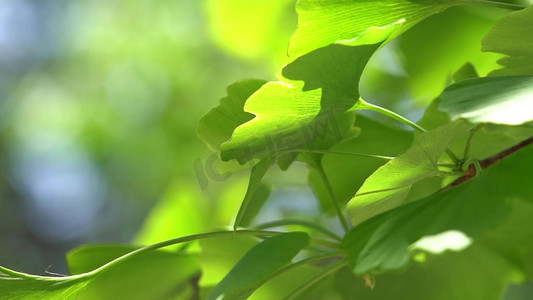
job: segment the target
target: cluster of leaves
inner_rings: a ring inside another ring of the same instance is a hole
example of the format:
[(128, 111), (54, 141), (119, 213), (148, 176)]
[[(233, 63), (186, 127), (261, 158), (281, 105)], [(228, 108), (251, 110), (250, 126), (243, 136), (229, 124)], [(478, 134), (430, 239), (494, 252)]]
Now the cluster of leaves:
[[(531, 279), (533, 275), (533, 251), (531, 218), (533, 214), (532, 194), (533, 160), (533, 110), (533, 8), (490, 1), (462, 0), (411, 0), (337, 1), (300, 0), (296, 6), (299, 21), (288, 50), (290, 62), (280, 70), (279, 81), (243, 80), (230, 86), (226, 97), (199, 122), (198, 135), (225, 161), (253, 164), (247, 189), (232, 231), (219, 231), (181, 237), (140, 248), (108, 245), (86, 246), (70, 252), (66, 258), (72, 276), (62, 277), (33, 276), (0, 267), (0, 298), (63, 298), (98, 299), (118, 295), (129, 298), (276, 299), (282, 297), (289, 299), (355, 299), (397, 299), (399, 294), (406, 299), (499, 299), (508, 285)], [(497, 62), (502, 66), (479, 78), (477, 62), (467, 57), (454, 74), (453, 80), (427, 108), (418, 125), (400, 115), (362, 99), (359, 88), (363, 71), (377, 51), (396, 38), (413, 33), (409, 29), (434, 15), (456, 6), (491, 6), (514, 10), (491, 25), (480, 46), (482, 50), (505, 55)], [(345, 233), (339, 234), (314, 221), (286, 219), (252, 226), (255, 217), (268, 199), (269, 187), (261, 181), (274, 165), (286, 171), (295, 162), (309, 167), (309, 184), (315, 193), (324, 214), (335, 214)], [(373, 111), (412, 127), (415, 131), (390, 126), (366, 115), (361, 111)]]

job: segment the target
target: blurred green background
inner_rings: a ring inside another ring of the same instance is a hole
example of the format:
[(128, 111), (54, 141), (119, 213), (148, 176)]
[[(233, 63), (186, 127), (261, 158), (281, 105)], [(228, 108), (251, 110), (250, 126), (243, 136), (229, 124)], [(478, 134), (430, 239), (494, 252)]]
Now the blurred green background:
[[(215, 1), (175, 0), (171, 1), (119, 0), (115, 1), (3, 0), (0, 4), (0, 265), (42, 275), (45, 271), (65, 273), (64, 253), (82, 243), (129, 242), (146, 243), (227, 224), (234, 215), (243, 192), (246, 174), (237, 175), (223, 182), (209, 182), (209, 187), (202, 191), (193, 167), (196, 158), (204, 164), (211, 153), (195, 133), (198, 120), (224, 96), (226, 85), (245, 77), (273, 79), (296, 23), (292, 1)], [(211, 218), (224, 197), (234, 204), (217, 213), (221, 218)], [(234, 32), (235, 26), (247, 29), (246, 34)], [(243, 51), (228, 48), (228, 44), (238, 44)], [(256, 15), (244, 14), (236, 7), (247, 9)], [(250, 21), (258, 26), (240, 26)]]

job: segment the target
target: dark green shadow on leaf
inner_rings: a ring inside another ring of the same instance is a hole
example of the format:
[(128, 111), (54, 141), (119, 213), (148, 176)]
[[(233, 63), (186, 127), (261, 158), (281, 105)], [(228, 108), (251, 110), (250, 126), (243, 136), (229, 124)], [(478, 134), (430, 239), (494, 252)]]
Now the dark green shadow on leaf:
[(504, 68), (493, 72), (492, 75), (533, 74), (533, 6), (525, 9), (511, 13), (495, 23), (482, 41), (482, 51), (496, 52), (509, 56), (503, 58), (498, 61)]
[(234, 132), (230, 140), (221, 146), (222, 151), (221, 156), (223, 160), (237, 159), (242, 162), (255, 158), (263, 158), (281, 152), (299, 149), (313, 149), (316, 143), (326, 144), (324, 140), (331, 141), (328, 147), (342, 139), (343, 133), (349, 130), (352, 124), (345, 124), (343, 114), (359, 101), (358, 82), (364, 67), (370, 57), (379, 45), (354, 46), (332, 45), (319, 49), (300, 58), (285, 67), (281, 73), (288, 78), (283, 82), (270, 82), (264, 85), (246, 101), (244, 110), (255, 115), (254, 119), (238, 127)]
[(197, 130), (198, 136), (214, 151), (218, 152), (220, 145), (229, 139), (236, 127), (254, 118), (253, 114), (248, 113), (243, 110), (244, 105), (247, 99), (263, 85), (267, 81), (251, 79), (236, 82), (227, 87), (227, 96), (221, 99), (219, 105), (211, 110), (204, 116), (200, 119)]

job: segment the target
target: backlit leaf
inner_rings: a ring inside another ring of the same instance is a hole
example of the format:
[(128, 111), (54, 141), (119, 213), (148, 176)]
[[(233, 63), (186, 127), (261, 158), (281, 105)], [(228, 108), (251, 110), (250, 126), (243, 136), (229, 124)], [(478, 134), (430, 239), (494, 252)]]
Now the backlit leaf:
[[(376, 43), (394, 38), (425, 18), (433, 14), (440, 12), (449, 7), (460, 4), (460, 0), (420, 0), (416, 1), (400, 0), (366, 0), (362, 1), (342, 0), (337, 1), (301, 0), (296, 7), (298, 15), (298, 27), (290, 42), (289, 52), (290, 56), (298, 56), (319, 48), (341, 41), (352, 40), (371, 31), (369, 42)], [(403, 24), (395, 28), (394, 32), (378, 31), (374, 29), (385, 28), (399, 22)]]
[(237, 128), (229, 141), (223, 144), (221, 156), (223, 160), (238, 159), (242, 162), (254, 158), (262, 158), (280, 152), (297, 149), (312, 148), (314, 143), (321, 139), (333, 139), (335, 143), (341, 140), (344, 131), (349, 130), (352, 124), (343, 124), (343, 118), (342, 114), (352, 108), (359, 100), (358, 82), (364, 67), (366, 63), (378, 45), (352, 46), (332, 45), (315, 51), (297, 59), (283, 69), (284, 81), (270, 82), (264, 85), (247, 100), (245, 105), (244, 110), (255, 115), (255, 118)]
[(450, 230), (456, 230), (475, 240), (506, 220), (513, 210), (513, 203), (520, 201), (530, 201), (533, 188), (529, 182), (533, 175), (533, 147), (527, 147), (505, 158), (491, 166), (475, 177), (464, 183), (434, 194), (422, 200), (410, 203), (374, 217), (353, 228), (345, 237), (344, 244), (349, 254), (350, 264), (354, 273), (362, 275), (371, 272), (397, 270), (406, 266), (410, 259), (409, 246), (424, 237), (438, 234)]
[(425, 104), (437, 97), (447, 85), (451, 84), (451, 75), (469, 61), (482, 76), (499, 67), (495, 60), (501, 56), (494, 53), (486, 53), (480, 51), (481, 40), (494, 22), (493, 17), (480, 14), (474, 9), (467, 10), (462, 7), (455, 7), (430, 17), (418, 24), (401, 36), (398, 40), (399, 51), (407, 75), (407, 84), (411, 97), (420, 103)]
[(438, 109), (447, 113), (454, 120), (461, 118), (466, 119), (473, 123), (493, 123), (511, 125), (519, 125), (528, 122), (533, 121), (533, 75), (520, 75), (516, 76), (500, 76), (469, 79), (458, 82), (446, 88), (443, 93), (438, 97), (441, 99)]
[[(256, 214), (262, 205), (266, 200), (264, 191), (259, 189), (261, 185), (261, 181), (271, 165), (271, 158), (265, 158), (253, 167), (251, 171), (247, 190), (237, 215), (233, 228), (236, 229), (240, 226), (249, 223), (254, 213)], [(240, 224), (245, 220), (245, 224)], [(267, 198), (269, 193), (267, 193), (266, 196)], [(256, 194), (258, 191), (262, 192)]]
[(220, 100), (220, 104), (207, 113), (199, 122), (197, 130), (197, 135), (209, 145), (211, 149), (218, 152), (220, 145), (229, 139), (232, 133), (236, 127), (252, 119), (253, 115), (242, 110), (246, 99), (260, 88), (266, 81), (249, 79), (240, 81), (228, 86), (227, 91), (228, 95)]
[[(355, 155), (349, 155), (349, 153), (377, 154), (385, 156), (395, 156), (405, 151), (411, 143), (413, 138), (411, 132), (388, 126), (362, 115), (358, 115), (355, 124), (356, 128), (360, 130), (360, 134), (346, 142), (342, 142), (333, 146), (330, 150), (334, 152), (339, 152), (345, 154), (333, 153), (324, 154), (321, 160), (322, 167), (333, 189), (333, 192), (340, 206), (345, 206), (361, 186), (366, 178), (372, 174), (376, 169), (385, 164), (387, 160), (369, 157), (363, 157)], [(329, 193), (321, 178), (314, 168), (309, 168), (309, 181), (320, 203), (322, 210), (333, 214), (333, 209)], [(345, 172), (349, 172), (350, 176), (346, 176)]]
[[(156, 250), (144, 254), (110, 268), (92, 280), (84, 289), (76, 299), (95, 299), (118, 298), (135, 299), (152, 299), (170, 297), (175, 297), (187, 292), (190, 287), (190, 280), (200, 272), (196, 255), (163, 250)], [(133, 246), (115, 245), (91, 245), (77, 248), (67, 254), (67, 264), (72, 274), (80, 274), (91, 271), (116, 258), (135, 250)]]
[(533, 6), (519, 11), (513, 12), (496, 22), (484, 38), (482, 42), (482, 51), (486, 51), (495, 52), (508, 55), (498, 61), (504, 68), (493, 73), (495, 74), (533, 74), (533, 37), (531, 33), (533, 30)]
[(371, 217), (393, 208), (402, 204), (413, 184), (426, 178), (434, 176), (439, 172), (437, 164), (440, 157), (451, 143), (468, 132), (474, 126), (462, 121), (458, 121), (421, 134), (416, 137), (411, 147), (405, 152), (381, 167), (370, 176), (365, 181), (361, 187), (347, 205), (348, 212), (351, 218), (353, 224), (358, 224)]

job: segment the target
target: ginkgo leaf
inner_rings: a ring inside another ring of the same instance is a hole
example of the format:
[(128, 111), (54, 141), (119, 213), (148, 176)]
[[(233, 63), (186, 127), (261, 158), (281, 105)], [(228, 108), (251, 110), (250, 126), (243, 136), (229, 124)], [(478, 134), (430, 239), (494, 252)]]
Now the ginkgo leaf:
[(0, 291), (1, 289), (0, 299), (4, 299), (8, 300), (15, 299), (75, 299), (80, 292), (90, 283), (90, 278), (86, 277), (53, 277), (37, 276), (14, 271), (0, 266)]
[(266, 81), (249, 79), (237, 82), (227, 87), (227, 96), (221, 99), (219, 105), (211, 110), (204, 116), (200, 120), (198, 124), (197, 133), (200, 138), (206, 142), (211, 149), (218, 152), (220, 145), (228, 140), (236, 127), (252, 119), (253, 115), (243, 110), (245, 100), (267, 82)]
[(374, 217), (353, 228), (345, 237), (344, 244), (349, 254), (350, 264), (355, 274), (365, 274), (371, 272), (397, 270), (406, 266), (410, 259), (409, 246), (424, 237), (438, 234), (450, 230), (456, 230), (475, 240), (508, 219), (517, 201), (525, 203), (531, 206), (531, 194), (533, 194), (533, 186), (528, 183), (533, 175), (533, 147), (527, 147), (516, 152), (489, 167), (473, 178), (464, 183), (450, 187), (426, 198), (394, 209)]
[[(371, 39), (367, 36), (368, 42), (375, 43), (392, 39), (404, 32), (428, 16), (442, 11), (449, 7), (460, 4), (461, 0), (420, 0), (416, 1), (400, 0), (367, 0), (361, 1), (345, 0), (333, 1), (311, 0), (300, 0), (296, 7), (298, 15), (298, 27), (290, 42), (289, 51), (290, 56), (299, 56), (319, 48), (342, 41), (350, 40), (362, 36), (371, 30)], [(383, 31), (380, 33), (374, 29), (385, 28), (398, 22), (402, 23), (392, 32)]]
[[(121, 296), (128, 298), (137, 297), (160, 297), (167, 296), (173, 292), (179, 292), (175, 287), (181, 285), (185, 288), (187, 280), (195, 274), (199, 269), (194, 255), (175, 253), (158, 250), (125, 260), (120, 263), (98, 268), (115, 259), (134, 250), (133, 247), (112, 245), (100, 245), (83, 247), (70, 253), (68, 257), (68, 261), (75, 275), (60, 277), (39, 276), (13, 271), (0, 266), (0, 299), (101, 299), (105, 297), (115, 298)], [(146, 270), (143, 272), (137, 272), (138, 268)]]
[(484, 38), (482, 42), (482, 51), (497, 52), (508, 56), (497, 61), (505, 68), (494, 72), (495, 75), (513, 74), (533, 74), (533, 37), (531, 33), (533, 30), (533, 6), (519, 11), (510, 13), (500, 20), (496, 22)]
[(517, 271), (516, 266), (505, 257), (482, 245), (475, 245), (462, 252), (449, 252), (439, 255), (432, 255), (426, 254), (424, 261), (413, 261), (407, 270), (376, 275), (376, 284), (374, 288), (370, 289), (364, 285), (362, 280), (350, 272), (349, 268), (343, 270), (335, 275), (335, 283), (340, 295), (344, 295), (344, 300), (353, 299), (378, 300), (391, 299), (426, 300), (458, 300), (471, 299), (500, 300), (503, 292), (511, 281), (515, 281)]
[[(257, 191), (263, 191), (259, 189), (261, 185), (261, 181), (271, 165), (271, 158), (265, 158), (253, 167), (251, 171), (250, 176), (248, 187), (245, 195), (236, 217), (233, 228), (236, 229), (240, 226), (243, 221), (247, 221), (243, 225), (250, 222), (250, 219), (253, 218), (253, 214), (256, 214), (266, 199), (264, 196), (264, 192), (256, 194)], [(265, 196), (268, 197), (268, 192)]]
[(439, 96), (440, 102), (438, 109), (446, 113), (454, 120), (461, 118), (466, 119), (473, 123), (493, 123), (509, 125), (519, 125), (533, 120), (533, 75), (517, 75), (515, 76), (499, 76), (469, 79), (458, 82), (446, 88), (443, 93)]
[[(438, 14), (434, 15), (421, 22), (400, 36), (398, 40), (399, 52), (407, 77), (407, 86), (411, 95), (417, 102), (425, 104), (437, 97), (447, 85), (451, 83), (451, 75), (462, 66), (468, 62), (483, 76), (498, 67), (497, 59), (502, 56), (494, 53), (481, 52), (479, 48), (482, 39), (493, 23), (493, 18), (479, 14), (477, 10), (468, 10), (461, 7), (455, 7)], [(431, 39), (431, 42), (420, 42)]]
[[(385, 156), (395, 156), (405, 151), (413, 141), (412, 132), (393, 127), (376, 121), (364, 115), (358, 115), (354, 125), (361, 131), (358, 136), (348, 141), (337, 144), (330, 149), (331, 153), (324, 154), (320, 162), (325, 174), (330, 181), (335, 198), (339, 202), (339, 206), (345, 206), (361, 186), (366, 178), (372, 174), (376, 169), (385, 164), (387, 160), (378, 158), (364, 157), (353, 155), (349, 153), (377, 154)], [(314, 192), (320, 203), (322, 210), (328, 213), (332, 213), (333, 209), (328, 190), (315, 168), (310, 168), (309, 175), (309, 182)], [(349, 172), (350, 176), (346, 176), (345, 172)]]
[(451, 143), (468, 132), (474, 126), (464, 121), (458, 121), (421, 134), (416, 137), (411, 147), (405, 152), (378, 169), (369, 177), (365, 181), (361, 187), (347, 205), (347, 209), (353, 224), (358, 224), (371, 217), (393, 208), (402, 204), (413, 184), (424, 179), (435, 175), (439, 172), (437, 164), (438, 160)]
[(230, 140), (221, 146), (221, 156), (223, 160), (238, 159), (242, 162), (255, 158), (263, 158), (276, 153), (295, 149), (310, 148), (319, 140), (330, 140), (334, 143), (342, 140), (343, 133), (350, 129), (351, 124), (344, 121), (343, 113), (352, 108), (359, 99), (358, 86), (359, 79), (366, 63), (378, 45), (349, 46), (337, 45), (333, 45), (317, 50), (297, 59), (283, 69), (284, 81), (270, 82), (264, 85), (247, 100), (245, 105), (244, 110), (255, 115), (255, 118), (235, 129)]
[(263, 284), (267, 278), (277, 270), (290, 262), (309, 242), (309, 238), (307, 234), (302, 232), (290, 232), (269, 238), (250, 249), (215, 288), (209, 296), (208, 300), (236, 299), (234, 300), (247, 299), (253, 292), (253, 291)]
[[(156, 250), (141, 255), (134, 259), (126, 261), (106, 270), (92, 280), (80, 293), (75, 299), (88, 299), (120, 298), (131, 299), (136, 298), (143, 299), (176, 296), (186, 292), (189, 287), (188, 281), (200, 272), (197, 260), (197, 255), (164, 250)], [(81, 246), (68, 253), (66, 257), (69, 270), (72, 274), (82, 274), (93, 270), (109, 262), (136, 249), (132, 246), (118, 245), (107, 245), (95, 245)]]

